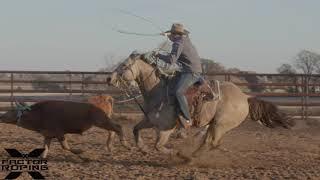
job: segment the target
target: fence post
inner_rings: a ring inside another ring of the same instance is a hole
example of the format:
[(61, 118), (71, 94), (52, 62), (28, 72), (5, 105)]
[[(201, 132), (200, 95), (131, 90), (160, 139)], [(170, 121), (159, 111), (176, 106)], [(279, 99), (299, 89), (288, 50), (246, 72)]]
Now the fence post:
[(72, 75), (70, 71), (69, 73), (69, 99), (73, 98), (72, 97), (72, 76), (70, 75)]
[(302, 114), (302, 120), (306, 120), (306, 97), (305, 98), (306, 92), (306, 79), (305, 75), (303, 75), (301, 76), (302, 82), (302, 87), (301, 85), (302, 93), (301, 91), (302, 96), (301, 94), (302, 108), (301, 106)]
[(306, 81), (305, 83), (305, 78), (302, 74), (301, 79), (302, 84), (301, 87), (301, 106), (302, 104), (301, 109), (301, 119), (304, 120), (306, 119), (304, 119), (305, 117), (304, 115), (305, 111), (304, 109), (305, 105), (304, 107), (305, 99), (304, 101), (305, 96), (304, 98), (305, 86)]
[(10, 84), (11, 88), (10, 86), (11, 95), (10, 100), (11, 98), (10, 102), (11, 100), (11, 108), (13, 108), (13, 100), (14, 102), (13, 95), (13, 84), (14, 80), (13, 73), (10, 73)]
[(309, 114), (308, 110), (309, 98), (309, 87), (310, 77), (309, 75), (305, 75), (307, 76), (306, 81), (306, 92), (305, 97), (306, 95), (305, 100), (305, 109), (306, 113), (305, 116), (305, 120), (308, 120), (308, 116)]
[(83, 97), (84, 95), (84, 73), (82, 73), (81, 82), (81, 91)]

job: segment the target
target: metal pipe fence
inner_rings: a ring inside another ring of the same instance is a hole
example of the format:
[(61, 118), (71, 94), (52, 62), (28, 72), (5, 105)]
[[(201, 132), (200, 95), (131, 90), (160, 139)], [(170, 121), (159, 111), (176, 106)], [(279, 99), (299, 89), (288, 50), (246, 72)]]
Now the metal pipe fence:
[[(109, 94), (113, 96), (117, 96), (121, 95), (121, 91), (107, 85), (106, 80), (111, 72), (93, 72), (71, 71), (0, 71), (0, 102), (3, 104), (8, 103), (11, 105), (4, 105), (0, 106), (0, 111), (4, 111), (9, 109), (13, 106), (13, 102), (17, 100), (29, 102), (36, 102), (48, 99), (59, 99), (58, 97), (64, 100), (78, 100), (92, 94)], [(320, 106), (320, 102), (317, 98), (320, 94), (314, 90), (314, 92), (310, 92), (310, 87), (320, 89), (320, 83), (314, 82), (310, 82), (310, 78), (319, 78), (320, 75), (292, 74), (271, 74), (227, 73), (204, 74), (207, 80), (217, 79), (221, 81), (231, 81), (240, 87), (250, 89), (245, 92), (249, 95), (269, 100), (270, 99), (279, 106), (296, 107), (302, 119), (306, 119), (310, 115), (316, 115), (312, 109), (309, 113), (310, 107), (315, 107)], [(131, 103), (127, 103), (123, 105), (118, 105), (118, 111), (130, 112), (125, 106), (134, 105)], [(291, 78), (294, 82), (285, 82), (274, 79), (283, 77)], [(268, 82), (253, 80), (251, 78), (266, 77)], [(295, 88), (298, 92), (286, 92), (288, 87)], [(281, 90), (281, 92), (275, 92), (274, 89)], [(294, 100), (288, 100), (288, 98), (294, 98)], [(52, 87), (49, 85), (57, 85)]]

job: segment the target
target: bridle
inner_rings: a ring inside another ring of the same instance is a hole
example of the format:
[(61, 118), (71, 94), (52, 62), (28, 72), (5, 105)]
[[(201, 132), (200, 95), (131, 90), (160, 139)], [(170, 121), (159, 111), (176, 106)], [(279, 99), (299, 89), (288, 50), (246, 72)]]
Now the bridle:
[[(126, 88), (130, 88), (129, 87), (126, 80), (124, 80), (124, 74), (123, 72), (127, 70), (131, 70), (130, 71), (132, 75), (132, 77), (135, 77), (135, 74), (133, 69), (131, 68), (135, 65), (137, 58), (138, 55), (139, 57), (139, 54), (134, 54), (136, 55), (130, 55), (130, 57), (129, 57), (131, 62), (128, 64), (123, 64), (119, 66), (121, 67), (120, 71), (118, 70), (116, 70), (119, 76), (118, 81), (119, 79), (120, 84), (123, 84)], [(152, 75), (157, 69), (155, 67), (151, 72), (146, 78), (142, 80), (138, 80), (136, 79), (140, 84), (144, 84)]]
[[(139, 102), (138, 103), (137, 97), (134, 96), (132, 97), (133, 94), (131, 90), (130, 91), (130, 86), (128, 85), (126, 79), (125, 81), (123, 76), (124, 76), (123, 72), (127, 70), (131, 70), (129, 71), (131, 72), (133, 77), (135, 77), (135, 76), (134, 72), (132, 68), (134, 65), (136, 61), (136, 58), (134, 57), (130, 57), (132, 62), (126, 65), (124, 64), (120, 65), (121, 69), (120, 73), (122, 74), (119, 74), (119, 70), (116, 70), (118, 74), (118, 76), (117, 80), (120, 84), (120, 86), (118, 87), (121, 91), (125, 93), (127, 97), (133, 99), (137, 105), (138, 105), (140, 109), (144, 114), (147, 119), (150, 120), (147, 113)], [(147, 77), (140, 82), (144, 84), (145, 81), (150, 78), (152, 74), (156, 69), (154, 69)], [(123, 89), (121, 85), (125, 86), (124, 87)]]

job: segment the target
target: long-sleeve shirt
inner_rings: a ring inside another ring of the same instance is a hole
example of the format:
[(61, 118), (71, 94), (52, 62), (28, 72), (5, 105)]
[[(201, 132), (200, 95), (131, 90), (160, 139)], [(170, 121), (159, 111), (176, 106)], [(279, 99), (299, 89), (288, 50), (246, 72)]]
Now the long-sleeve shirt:
[(183, 72), (191, 72), (200, 73), (202, 72), (201, 63), (200, 57), (196, 49), (191, 42), (188, 36), (181, 36), (179, 37), (174, 39), (173, 41), (171, 53), (167, 55), (164, 55), (160, 54), (159, 57), (160, 59), (164, 60), (169, 63), (176, 63), (177, 61), (182, 64), (183, 68)]

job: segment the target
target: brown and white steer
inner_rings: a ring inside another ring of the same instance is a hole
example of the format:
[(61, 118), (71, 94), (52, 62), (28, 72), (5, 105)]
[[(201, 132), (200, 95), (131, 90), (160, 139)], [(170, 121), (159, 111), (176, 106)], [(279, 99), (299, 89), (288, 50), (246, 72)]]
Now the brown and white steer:
[[(44, 146), (45, 150), (41, 157), (46, 157), (48, 153), (51, 141), (53, 138), (57, 138), (61, 144), (62, 148), (76, 154), (83, 152), (81, 150), (71, 149), (68, 144), (65, 134), (81, 134), (85, 131), (94, 126), (115, 132), (120, 138), (122, 145), (129, 149), (126, 139), (125, 141), (123, 130), (121, 126), (115, 123), (110, 120), (110, 115), (96, 105), (85, 102), (59, 101), (60, 100), (49, 100), (36, 103), (31, 105), (29, 110), (21, 110), (21, 108), (15, 108), (7, 112), (0, 117), (0, 123), (4, 123), (15, 124), (23, 128), (38, 132), (44, 136)], [(108, 139), (107, 148), (110, 150), (112, 143), (112, 134)], [(21, 107), (21, 103), (17, 104)], [(106, 101), (107, 104), (110, 101)], [(20, 114), (20, 117), (16, 116)]]

